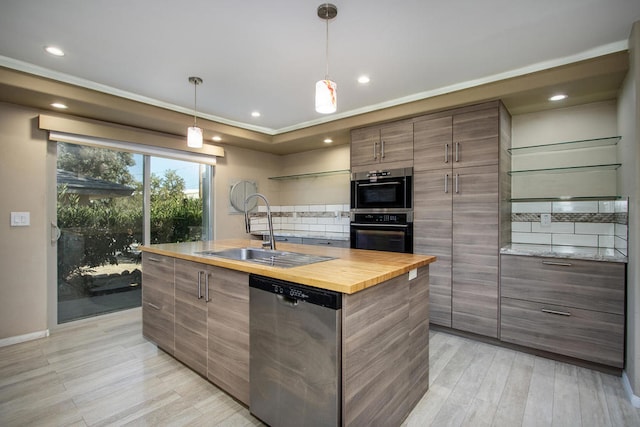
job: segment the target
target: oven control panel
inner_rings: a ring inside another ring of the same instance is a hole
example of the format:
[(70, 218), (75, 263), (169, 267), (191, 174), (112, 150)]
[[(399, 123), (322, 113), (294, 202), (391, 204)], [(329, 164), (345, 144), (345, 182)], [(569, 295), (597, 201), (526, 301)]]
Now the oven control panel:
[(357, 213), (353, 215), (353, 222), (364, 224), (408, 224), (407, 214), (405, 213), (387, 214), (389, 213)]

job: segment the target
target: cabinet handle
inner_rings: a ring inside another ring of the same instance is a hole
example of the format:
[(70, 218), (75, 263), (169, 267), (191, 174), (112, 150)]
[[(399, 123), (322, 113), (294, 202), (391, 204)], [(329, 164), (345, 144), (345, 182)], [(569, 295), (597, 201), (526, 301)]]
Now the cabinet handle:
[(148, 302), (147, 301), (147, 305), (152, 308), (156, 310), (160, 310), (162, 309), (158, 306), (152, 303)]
[(209, 302), (210, 301), (209, 294), (209, 274), (207, 273), (205, 273), (205, 302)]
[(546, 261), (542, 261), (542, 264), (548, 265), (561, 266), (569, 267), (573, 265), (570, 263), (562, 262)]
[(542, 308), (541, 311), (542, 312), (550, 314), (565, 316), (571, 316), (571, 313), (562, 311), (559, 311), (547, 309)]
[(449, 144), (447, 143), (446, 142), (445, 146), (444, 163), (448, 163), (449, 155)]
[(202, 298), (201, 285), (201, 276), (203, 272), (204, 271), (198, 271), (197, 290), (197, 298), (200, 299)]
[(377, 144), (379, 143), (375, 142), (374, 141), (373, 148), (373, 160), (377, 160)]
[(458, 142), (456, 142), (456, 147), (455, 162), (459, 162), (459, 153), (460, 143)]
[(459, 194), (459, 174), (456, 174), (455, 177), (455, 193)]
[(381, 159), (385, 158), (385, 141), (383, 140), (381, 140)]
[(449, 174), (445, 174), (444, 177), (444, 192), (445, 194), (448, 193), (448, 182)]
[(161, 262), (161, 259), (153, 257), (152, 258), (151, 256), (147, 258), (148, 261), (155, 262)]

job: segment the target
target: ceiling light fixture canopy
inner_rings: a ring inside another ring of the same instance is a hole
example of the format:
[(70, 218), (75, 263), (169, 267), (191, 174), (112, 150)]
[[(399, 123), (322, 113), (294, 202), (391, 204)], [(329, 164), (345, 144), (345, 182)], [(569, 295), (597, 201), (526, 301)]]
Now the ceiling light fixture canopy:
[(203, 138), (202, 129), (197, 126), (196, 118), (197, 114), (197, 86), (203, 83), (203, 80), (199, 77), (192, 77), (187, 78), (189, 82), (194, 85), (194, 126), (188, 127), (187, 140), (187, 146), (191, 148), (202, 148), (203, 144)]
[(326, 21), (326, 69), (325, 78), (316, 82), (315, 108), (318, 113), (325, 114), (334, 113), (337, 108), (337, 84), (329, 78), (329, 28), (328, 30), (329, 20), (337, 17), (337, 8), (334, 4), (324, 3), (317, 8), (317, 16)]

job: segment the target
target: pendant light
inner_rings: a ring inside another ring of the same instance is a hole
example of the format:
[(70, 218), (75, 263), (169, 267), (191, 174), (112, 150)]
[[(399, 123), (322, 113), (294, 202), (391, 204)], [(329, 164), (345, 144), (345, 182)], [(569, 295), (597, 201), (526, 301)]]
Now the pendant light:
[(189, 77), (188, 79), (190, 83), (194, 85), (194, 126), (188, 127), (187, 142), (187, 146), (191, 148), (202, 148), (203, 144), (203, 136), (201, 128), (197, 127), (196, 119), (197, 111), (196, 113), (197, 101), (197, 86), (204, 81), (199, 77)]
[(316, 82), (315, 108), (318, 113), (327, 114), (336, 112), (337, 107), (337, 86), (335, 82), (329, 79), (329, 63), (328, 59), (329, 55), (329, 28), (328, 30), (329, 20), (337, 17), (337, 7), (332, 4), (326, 3), (319, 6), (317, 10), (317, 16), (326, 21), (326, 69), (325, 78)]

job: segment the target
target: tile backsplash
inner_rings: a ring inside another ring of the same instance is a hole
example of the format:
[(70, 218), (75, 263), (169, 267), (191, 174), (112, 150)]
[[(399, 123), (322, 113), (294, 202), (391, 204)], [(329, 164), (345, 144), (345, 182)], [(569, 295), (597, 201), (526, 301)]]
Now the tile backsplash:
[[(627, 238), (628, 204), (627, 200), (611, 201), (533, 202), (512, 202), (512, 243), (520, 243), (595, 247), (602, 248), (614, 248), (627, 256)], [(551, 222), (545, 226), (541, 222), (542, 214), (550, 214)]]
[[(282, 206), (271, 206), (273, 226), (275, 231), (299, 231), (325, 233), (349, 233), (350, 214), (350, 208), (349, 204), (330, 204), (326, 205), (304, 205)], [(268, 231), (267, 218), (267, 211), (265, 205), (260, 205), (257, 212), (253, 212), (250, 216), (252, 231)]]

